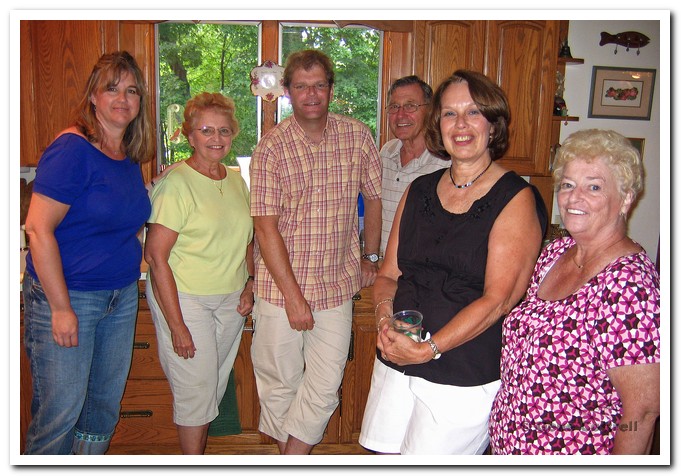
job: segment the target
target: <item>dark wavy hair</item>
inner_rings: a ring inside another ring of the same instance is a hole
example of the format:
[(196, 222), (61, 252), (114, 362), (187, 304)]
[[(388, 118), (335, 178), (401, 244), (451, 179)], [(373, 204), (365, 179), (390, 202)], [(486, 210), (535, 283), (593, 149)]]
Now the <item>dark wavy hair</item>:
[(479, 109), (481, 113), (493, 127), (488, 148), (492, 161), (502, 157), (508, 148), (508, 128), (510, 121), (510, 108), (505, 94), (502, 89), (493, 82), (486, 76), (478, 72), (460, 69), (456, 71), (439, 85), (434, 95), (430, 114), (426, 122), (426, 129), (425, 136), (427, 147), (431, 152), (443, 158), (450, 158), (449, 154), (444, 145), (441, 134), (440, 123), (442, 96), (449, 86), (458, 83), (467, 83), (471, 97)]
[(316, 65), (320, 66), (324, 69), (329, 87), (334, 84), (335, 75), (332, 62), (327, 55), (320, 51), (311, 49), (295, 52), (288, 56), (283, 76), (283, 86), (288, 89), (290, 86), (294, 72), (301, 68), (308, 71)]
[(126, 51), (117, 51), (102, 56), (94, 66), (88, 80), (82, 97), (74, 111), (74, 126), (93, 144), (103, 139), (101, 125), (96, 117), (95, 107), (91, 100), (93, 95), (119, 83), (123, 72), (128, 72), (135, 80), (137, 92), (140, 97), (140, 108), (138, 114), (126, 128), (123, 139), (126, 154), (135, 162), (147, 162), (153, 158), (155, 151), (155, 143), (152, 125), (151, 108), (148, 94), (142, 72), (134, 58)]

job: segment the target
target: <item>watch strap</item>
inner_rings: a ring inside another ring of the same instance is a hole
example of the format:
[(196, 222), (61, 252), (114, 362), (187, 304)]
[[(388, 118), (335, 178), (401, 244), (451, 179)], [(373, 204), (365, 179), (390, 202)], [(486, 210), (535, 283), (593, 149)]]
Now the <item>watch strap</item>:
[(440, 358), (441, 354), (441, 353), (435, 342), (434, 342), (432, 338), (430, 338), (425, 341), (430, 345), (432, 352), (433, 350), (433, 360)]
[(371, 253), (367, 254), (363, 254), (361, 257), (366, 260), (371, 262), (374, 263), (378, 262), (379, 258), (378, 254), (376, 253)]

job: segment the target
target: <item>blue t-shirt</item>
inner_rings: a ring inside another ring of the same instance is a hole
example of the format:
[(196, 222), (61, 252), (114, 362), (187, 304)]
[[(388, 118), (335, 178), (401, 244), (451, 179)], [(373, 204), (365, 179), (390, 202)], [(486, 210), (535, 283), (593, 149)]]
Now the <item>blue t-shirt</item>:
[[(32, 190), (71, 207), (54, 232), (60, 251), (64, 275), (68, 289), (85, 291), (115, 289), (122, 288), (139, 279), (142, 248), (136, 235), (150, 215), (151, 207), (139, 165), (132, 162), (129, 157), (119, 161), (111, 159), (78, 134), (67, 133), (60, 136), (46, 149), (39, 162)], [(37, 280), (30, 251), (26, 261), (26, 270)]]

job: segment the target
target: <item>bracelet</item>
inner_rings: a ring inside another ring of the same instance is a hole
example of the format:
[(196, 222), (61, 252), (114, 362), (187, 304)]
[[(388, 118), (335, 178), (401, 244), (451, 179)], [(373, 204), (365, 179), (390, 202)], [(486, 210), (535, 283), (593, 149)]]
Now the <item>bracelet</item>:
[(375, 315), (377, 311), (379, 306), (385, 303), (394, 301), (393, 298), (385, 298), (377, 303), (375, 307)]
[(253, 280), (254, 282), (254, 277), (253, 275), (249, 275), (247, 279), (247, 281), (249, 280)]
[(381, 325), (383, 320), (385, 319), (389, 319), (392, 317), (390, 316), (383, 316), (378, 322), (376, 326), (377, 330), (378, 331), (380, 332)]

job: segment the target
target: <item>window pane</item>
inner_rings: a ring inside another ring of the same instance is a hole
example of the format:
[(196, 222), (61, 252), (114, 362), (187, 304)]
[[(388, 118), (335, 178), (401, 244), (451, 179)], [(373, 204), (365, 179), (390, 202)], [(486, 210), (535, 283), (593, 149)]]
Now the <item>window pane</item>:
[[(334, 64), (335, 72), (334, 98), (330, 106), (331, 111), (358, 119), (367, 125), (375, 138), (379, 109), (380, 54), (382, 36), (380, 31), (361, 27), (350, 27), (340, 28), (333, 26), (282, 25), (281, 41), (282, 64), (284, 64), (289, 54), (303, 49), (318, 49), (327, 54)], [(280, 102), (280, 120), (293, 113), (287, 97), (281, 97)]]
[(161, 137), (159, 152), (161, 167), (191, 156), (191, 149), (180, 131), (184, 107), (188, 99), (202, 92), (219, 92), (234, 99), (236, 106), (236, 114), (241, 130), (233, 142), (231, 151), (225, 161), (226, 165), (237, 165), (236, 156), (250, 156), (257, 142), (257, 99), (250, 91), (250, 72), (258, 63), (259, 26), (255, 23), (222, 23), (218, 24), (198, 23), (179, 23), (166, 22), (158, 24), (159, 91), (160, 121), (159, 133)]

